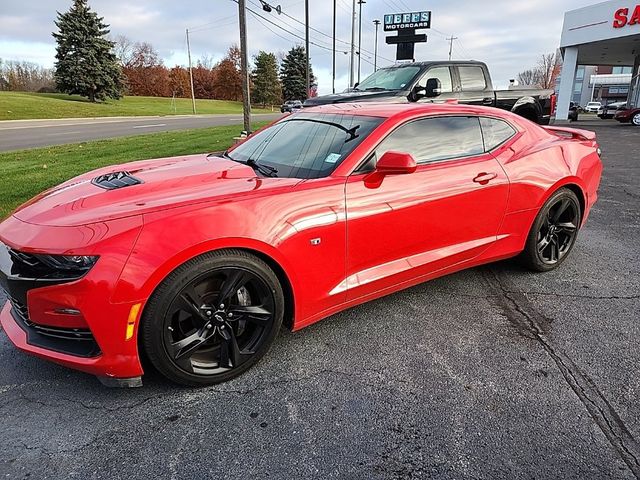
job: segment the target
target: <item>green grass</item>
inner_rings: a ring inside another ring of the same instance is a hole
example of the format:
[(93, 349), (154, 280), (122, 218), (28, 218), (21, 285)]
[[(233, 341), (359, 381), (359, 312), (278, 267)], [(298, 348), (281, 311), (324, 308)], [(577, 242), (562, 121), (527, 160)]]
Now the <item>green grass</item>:
[[(61, 183), (75, 176), (100, 167), (132, 161), (223, 150), (229, 147), (242, 128), (240, 125), (152, 134), (26, 150), (0, 153), (0, 219), (4, 218), (18, 206), (42, 191)], [(267, 122), (255, 123), (254, 128), (262, 126)]]
[[(90, 103), (83, 97), (60, 94), (43, 94), (19, 92), (4, 92), (0, 93), (0, 120), (76, 118), (123, 116), (168, 115), (184, 115), (192, 113), (192, 104), (190, 99), (175, 99), (175, 111), (171, 98), (153, 97), (125, 97), (118, 101), (111, 100), (101, 103)], [(197, 114), (237, 114), (242, 113), (242, 104), (238, 102), (215, 100), (196, 100)], [(272, 112), (270, 108), (266, 110), (254, 109), (256, 113)]]

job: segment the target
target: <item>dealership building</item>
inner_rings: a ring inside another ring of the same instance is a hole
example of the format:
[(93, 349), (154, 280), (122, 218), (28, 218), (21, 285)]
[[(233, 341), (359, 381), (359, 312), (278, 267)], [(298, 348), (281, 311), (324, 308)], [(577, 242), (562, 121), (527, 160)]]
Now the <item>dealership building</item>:
[(576, 84), (582, 84), (577, 77), (585, 78), (585, 66), (611, 67), (611, 71), (630, 76), (628, 87), (625, 86), (627, 104), (635, 106), (640, 104), (640, 0), (613, 0), (567, 12), (565, 16), (560, 46), (563, 57), (563, 65), (558, 93), (558, 101), (556, 119), (560, 121), (567, 120), (570, 102), (576, 100)]

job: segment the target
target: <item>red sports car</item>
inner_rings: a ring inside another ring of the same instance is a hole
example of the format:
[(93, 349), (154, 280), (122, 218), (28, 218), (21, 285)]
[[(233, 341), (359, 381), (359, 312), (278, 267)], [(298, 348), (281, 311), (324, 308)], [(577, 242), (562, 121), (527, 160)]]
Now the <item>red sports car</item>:
[(640, 108), (634, 108), (628, 109), (620, 109), (615, 112), (614, 118), (618, 121), (622, 123), (630, 123), (636, 126), (640, 126)]
[(295, 331), (341, 310), (455, 271), (518, 255), (535, 271), (551, 271), (567, 259), (596, 198), (602, 167), (594, 133), (566, 128), (540, 127), (520, 117), (497, 109), (454, 105), (345, 104), (307, 109), (283, 119), (222, 154), (198, 155), (143, 161), (106, 168), (79, 176), (33, 199), (0, 224), (0, 282), (10, 297), (0, 316), (5, 333), (21, 351), (99, 376), (106, 384), (128, 386), (141, 385), (141, 355), (170, 380), (187, 385), (203, 385), (226, 381), (244, 372), (265, 354), (283, 324)]

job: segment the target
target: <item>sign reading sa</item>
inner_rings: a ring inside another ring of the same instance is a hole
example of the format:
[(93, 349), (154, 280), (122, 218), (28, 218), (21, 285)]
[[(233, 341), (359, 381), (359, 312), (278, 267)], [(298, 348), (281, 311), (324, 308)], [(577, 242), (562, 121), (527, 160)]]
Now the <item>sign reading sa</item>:
[(384, 14), (384, 31), (392, 31), (408, 29), (415, 29), (430, 28), (431, 20), (431, 11), (424, 11), (422, 12), (418, 12), (394, 14)]
[(613, 28), (622, 28), (626, 26), (640, 25), (640, 4), (635, 6), (633, 13), (629, 16), (630, 10), (629, 8), (621, 8), (616, 11), (614, 15)]

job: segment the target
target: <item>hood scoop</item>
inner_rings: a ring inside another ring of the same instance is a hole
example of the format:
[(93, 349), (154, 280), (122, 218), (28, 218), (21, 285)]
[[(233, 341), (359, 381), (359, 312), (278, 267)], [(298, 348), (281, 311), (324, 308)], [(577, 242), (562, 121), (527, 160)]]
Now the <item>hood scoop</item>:
[(91, 183), (101, 188), (108, 190), (113, 190), (143, 183), (141, 180), (133, 176), (129, 172), (123, 171), (101, 175), (92, 179)]

